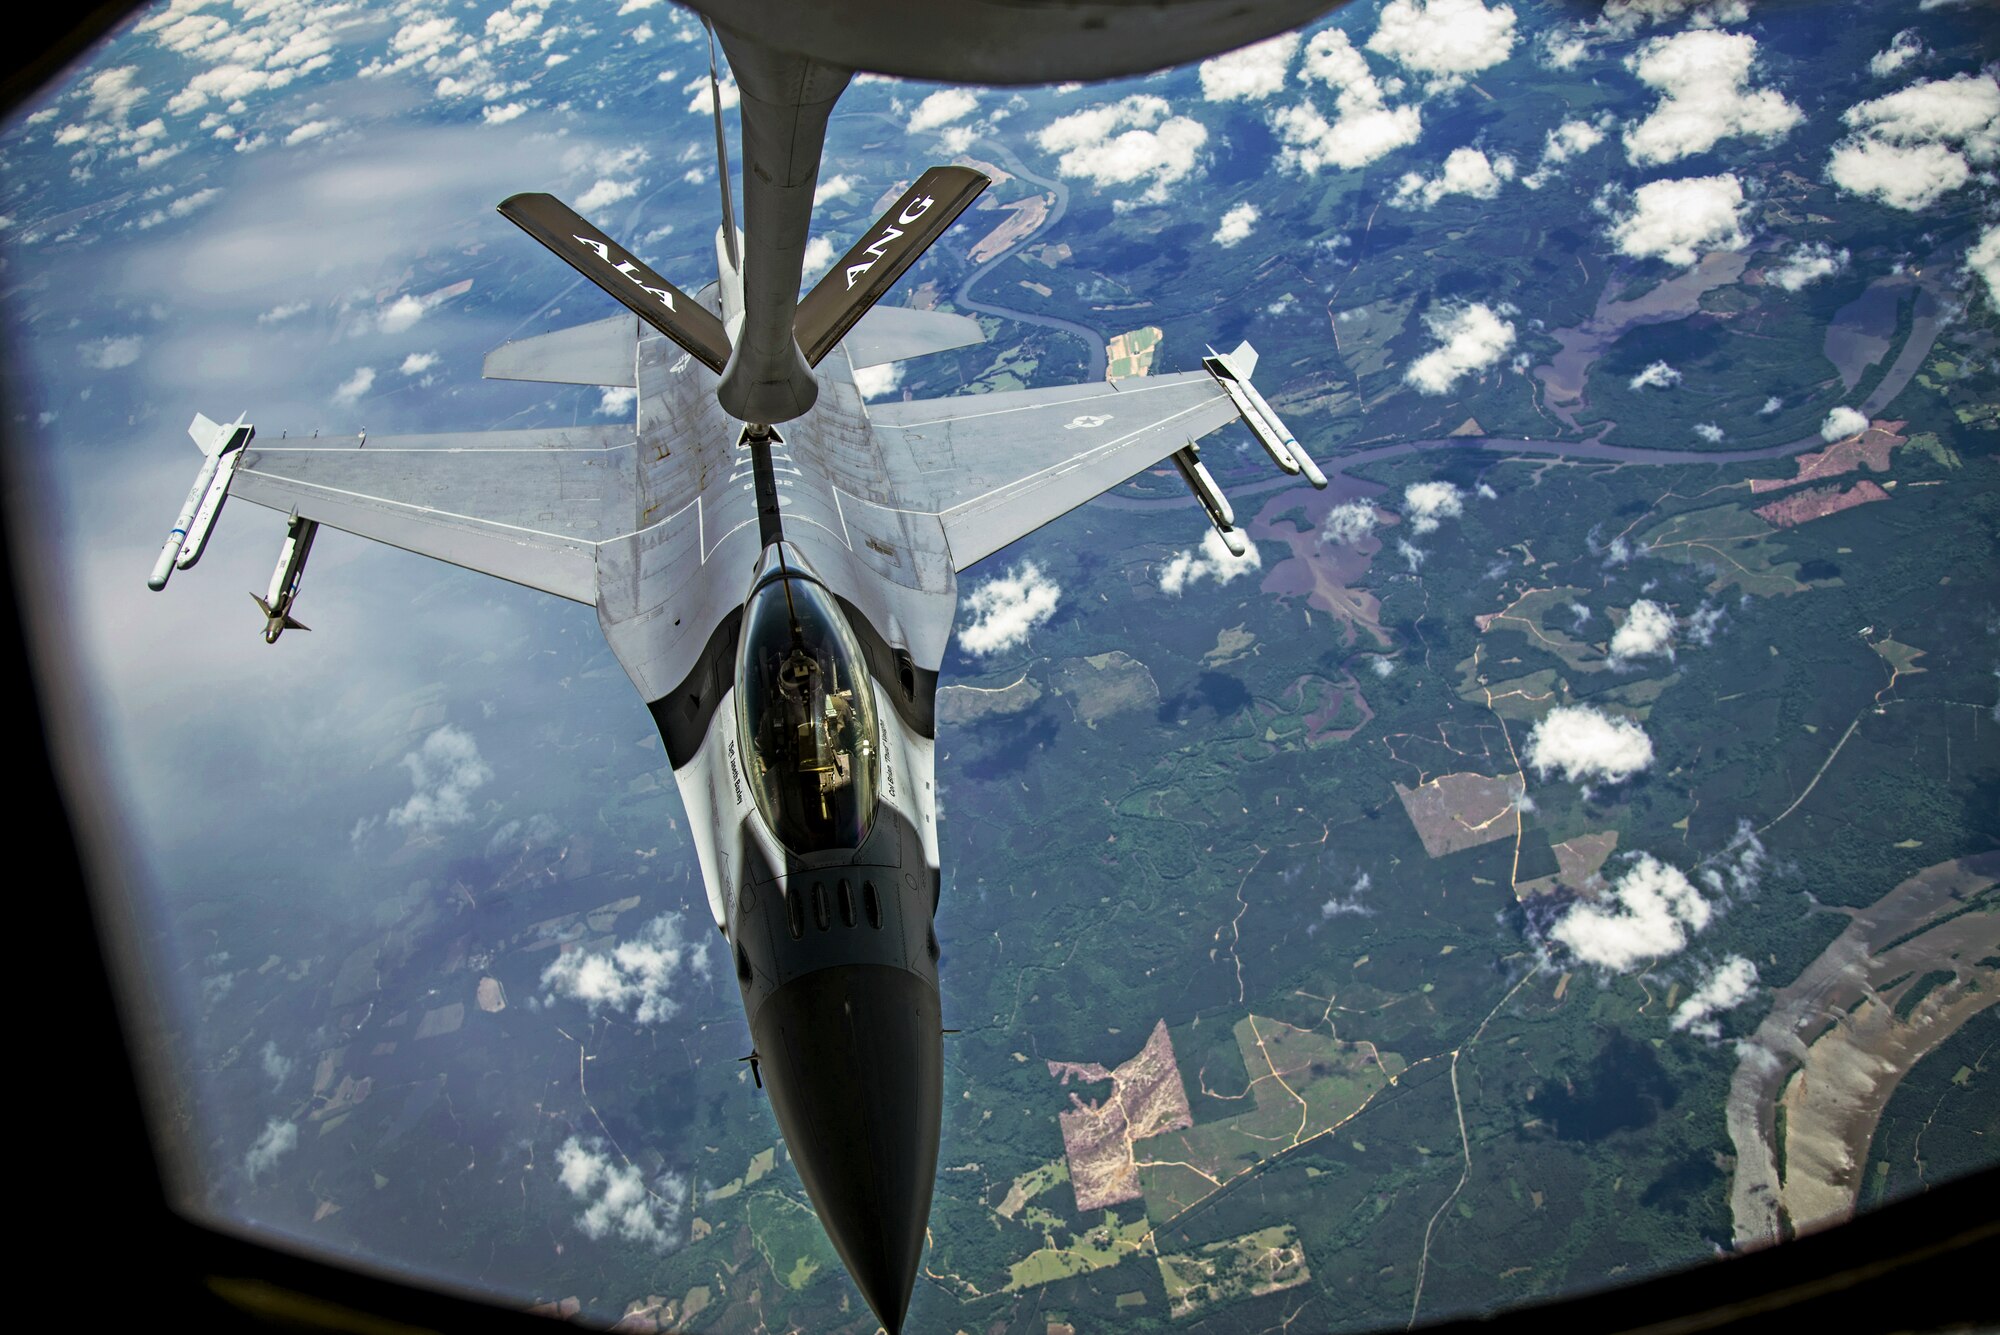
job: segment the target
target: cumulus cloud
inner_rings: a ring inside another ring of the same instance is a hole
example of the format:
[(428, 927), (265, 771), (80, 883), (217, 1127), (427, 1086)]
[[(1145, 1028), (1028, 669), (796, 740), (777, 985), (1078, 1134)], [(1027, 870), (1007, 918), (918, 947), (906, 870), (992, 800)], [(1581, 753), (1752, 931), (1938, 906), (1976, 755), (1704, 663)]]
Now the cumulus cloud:
[(1213, 528), (1205, 533), (1199, 553), (1192, 549), (1184, 550), (1169, 559), (1161, 574), (1159, 587), (1167, 594), (1178, 595), (1189, 585), (1203, 578), (1212, 578), (1222, 585), (1261, 568), (1261, 556), (1255, 543), (1247, 543), (1245, 554), (1240, 558), (1233, 555)]
[(1679, 385), (1683, 379), (1682, 373), (1663, 360), (1650, 364), (1629, 380), (1628, 387), (1634, 391), (1646, 388), (1668, 389)]
[(639, 188), (639, 182), (635, 180), (619, 181), (607, 178), (600, 178), (577, 199), (574, 207), (578, 212), (588, 214), (608, 207), (633, 196)]
[(1409, 71), (1427, 77), (1434, 91), (1454, 87), (1465, 78), (1506, 60), (1516, 42), (1515, 11), (1505, 3), (1488, 8), (1477, 0), (1392, 0), (1381, 9), (1378, 27), (1367, 43), (1368, 49), (1397, 62)]
[(640, 1171), (628, 1161), (612, 1159), (603, 1140), (571, 1135), (557, 1151), (558, 1180), (577, 1200), (589, 1202), (583, 1213), (576, 1218), (577, 1227), (594, 1241), (611, 1235), (664, 1252), (669, 1250), (689, 1194), (686, 1177), (667, 1172), (649, 1187)]
[(1771, 416), (1783, 409), (1784, 404), (1781, 396), (1771, 395), (1765, 401), (1758, 411), (1760, 416)]
[(303, 301), (293, 303), (281, 304), (257, 316), (258, 324), (274, 324), (288, 320), (310, 309), (310, 303)]
[(272, 1117), (245, 1155), (244, 1168), (246, 1175), (253, 1180), (276, 1165), (278, 1160), (296, 1147), (298, 1136), (297, 1124), (281, 1118)]
[(1834, 442), (1860, 433), (1868, 427), (1869, 421), (1865, 414), (1843, 404), (1831, 410), (1823, 421), (1820, 431), (1822, 438), (1828, 442)]
[(1343, 31), (1326, 28), (1308, 42), (1300, 74), (1304, 82), (1325, 84), (1336, 94), (1335, 117), (1331, 122), (1308, 100), (1272, 113), (1271, 125), (1283, 144), (1279, 157), (1280, 166), (1314, 175), (1323, 167), (1351, 170), (1372, 163), (1390, 152), (1415, 142), (1421, 134), (1421, 116), (1415, 104), (1389, 108), (1383, 86)]
[(916, 134), (936, 130), (960, 120), (976, 111), (978, 107), (978, 98), (971, 90), (964, 88), (945, 88), (931, 93), (922, 100), (910, 116), (905, 128), (907, 133)]
[(1705, 442), (1712, 445), (1721, 443), (1726, 437), (1726, 431), (1718, 423), (1710, 422), (1696, 423), (1692, 428), (1693, 433), (1699, 438)]
[(1654, 756), (1651, 740), (1638, 724), (1626, 718), (1607, 715), (1587, 705), (1557, 706), (1533, 727), (1524, 748), (1524, 759), (1544, 779), (1553, 770), (1570, 782), (1597, 780), (1618, 783), (1649, 768)]
[(435, 352), (410, 353), (399, 366), (399, 373), (407, 377), (420, 376), (438, 363), (439, 357)]
[(130, 365), (137, 360), (143, 344), (141, 336), (130, 336), (101, 338), (82, 345), (81, 352), (86, 364), (97, 369), (114, 369)]
[(1320, 543), (1335, 545), (1353, 545), (1368, 535), (1379, 522), (1374, 506), (1368, 502), (1357, 500), (1342, 503), (1329, 510), (1320, 532)]
[(442, 829), (472, 822), (471, 794), (490, 780), (493, 772), (480, 756), (477, 745), (471, 734), (447, 724), (433, 731), (417, 749), (406, 754), (400, 763), (409, 772), (414, 792), (405, 803), (386, 814), (388, 822), (428, 836)]
[(1757, 50), (1756, 40), (1748, 34), (1692, 29), (1669, 37), (1649, 39), (1625, 62), (1638, 78), (1661, 93), (1660, 101), (1645, 119), (1628, 127), (1623, 135), (1629, 161), (1640, 166), (1659, 165), (1707, 151), (1724, 138), (1749, 137), (1769, 143), (1785, 135), (1803, 119), (1802, 113), (1775, 90), (1749, 87)]
[[(685, 84), (682, 90), (695, 93), (688, 105), (688, 112), (712, 115), (715, 99), (707, 74), (702, 74)], [(740, 105), (740, 89), (732, 77), (724, 76), (719, 81), (720, 98), (722, 109), (727, 110)]]
[(272, 1080), (274, 1090), (281, 1087), (293, 1069), (294, 1062), (280, 1052), (275, 1040), (267, 1040), (260, 1053), (260, 1065), (266, 1077)]
[(1405, 562), (1409, 573), (1416, 574), (1427, 557), (1427, 553), (1405, 539), (1399, 537), (1396, 542), (1396, 551)]
[(1609, 644), (1609, 658), (1614, 665), (1623, 665), (1636, 658), (1649, 657), (1664, 657), (1670, 660), (1674, 657), (1673, 643), (1677, 628), (1676, 619), (1664, 606), (1651, 600), (1642, 599), (1632, 604)]
[(1463, 376), (1485, 370), (1499, 363), (1515, 342), (1515, 325), (1494, 309), (1480, 302), (1465, 305), (1436, 307), (1424, 316), (1425, 324), (1439, 345), (1417, 359), (1408, 368), (1403, 379), (1425, 395), (1441, 395), (1450, 391)]
[(1033, 561), (1026, 561), (1011, 569), (1006, 575), (987, 580), (964, 600), (970, 617), (957, 631), (960, 650), (972, 656), (981, 656), (1024, 645), (1031, 630), (1052, 619), (1060, 598), (1060, 585), (1043, 574)]
[(369, 392), (376, 377), (375, 369), (366, 365), (356, 369), (352, 376), (336, 388), (333, 395), (333, 401), (338, 404), (352, 405)]
[(1275, 94), (1283, 87), (1287, 69), (1301, 41), (1297, 33), (1289, 33), (1201, 62), (1198, 72), (1204, 99), (1209, 101), (1260, 100)]
[(1429, 481), (1406, 486), (1404, 494), (1404, 507), (1413, 534), (1421, 535), (1436, 531), (1444, 519), (1462, 515), (1464, 493), (1450, 483), (1442, 481)]
[(833, 263), (836, 253), (830, 238), (823, 236), (815, 236), (809, 239), (802, 256), (802, 280), (810, 284)]
[(1919, 211), (1967, 183), (1972, 173), (1963, 155), (1941, 144), (1901, 146), (1873, 139), (1842, 141), (1829, 160), (1828, 177), (1843, 190), (1904, 211)]
[[(1743, 224), (1747, 206), (1740, 181), (1732, 172), (1713, 176), (1660, 180), (1641, 186), (1633, 194), (1629, 211), (1615, 217), (1608, 235), (1621, 252), (1633, 258), (1658, 258), (1683, 267), (1693, 265), (1705, 251), (1738, 249), (1749, 242)], [(1599, 208), (1614, 215), (1620, 212), (1607, 195), (1600, 197)]]
[(874, 399), (890, 393), (899, 386), (902, 374), (901, 363), (889, 362), (866, 367), (856, 368), (853, 372), (853, 382), (863, 399)]
[(1670, 1028), (1676, 1032), (1689, 1031), (1704, 1037), (1715, 1038), (1719, 1036), (1719, 1026), (1712, 1017), (1733, 1009), (1749, 998), (1756, 985), (1758, 974), (1755, 964), (1741, 956), (1731, 954), (1715, 967), (1690, 995), (1681, 1002), (1670, 1019)]
[(1395, 670), (1394, 660), (1384, 656), (1376, 656), (1370, 659), (1369, 667), (1371, 672), (1379, 679), (1385, 679), (1394, 674)]
[(636, 388), (620, 386), (609, 386), (602, 389), (599, 402), (594, 411), (597, 416), (611, 418), (623, 417), (632, 413), (637, 397)]
[(1448, 195), (1461, 194), (1480, 199), (1491, 199), (1497, 195), (1503, 183), (1515, 178), (1516, 166), (1514, 158), (1498, 153), (1491, 159), (1480, 149), (1462, 146), (1449, 154), (1439, 175), (1429, 178), (1419, 172), (1405, 173), (1391, 201), (1398, 205), (1428, 209)]
[(1341, 916), (1372, 916), (1374, 911), (1363, 902), (1363, 898), (1372, 887), (1372, 877), (1367, 871), (1360, 871), (1344, 894), (1337, 892), (1324, 901), (1320, 908), (1320, 921), (1325, 922)]
[(1087, 179), (1100, 188), (1144, 181), (1150, 182), (1139, 202), (1153, 204), (1166, 202), (1172, 187), (1191, 173), (1209, 132), (1193, 118), (1170, 115), (1167, 100), (1150, 94), (1136, 94), (1117, 101), (1059, 118), (1037, 134), (1036, 141), (1044, 151), (1058, 154), (1059, 175)]
[(1557, 169), (1576, 157), (1594, 148), (1604, 140), (1610, 119), (1607, 112), (1596, 122), (1579, 119), (1567, 120), (1545, 134), (1543, 151), (1536, 170), (1522, 178), (1523, 185), (1538, 190), (1558, 173)]
[(1228, 210), (1222, 217), (1212, 239), (1217, 244), (1225, 248), (1234, 247), (1249, 236), (1259, 216), (1259, 209), (1252, 203), (1245, 201)]
[(1925, 48), (1916, 30), (1912, 28), (1899, 31), (1890, 42), (1889, 46), (1870, 59), (1869, 66), (1870, 73), (1877, 77), (1884, 77), (1897, 71), (1909, 62), (1925, 53)]
[(673, 911), (656, 916), (635, 935), (604, 951), (589, 951), (571, 946), (545, 968), (541, 976), (544, 1005), (561, 998), (582, 1002), (594, 1016), (601, 1008), (627, 1015), (638, 1025), (652, 1025), (668, 1020), (682, 1009), (672, 990), (710, 975), (709, 938), (699, 931), (692, 940), (683, 932), (683, 914)]
[(1765, 271), (1766, 281), (1787, 291), (1795, 292), (1823, 278), (1838, 274), (1847, 268), (1850, 256), (1845, 248), (1837, 249), (1824, 242), (1800, 244), (1792, 251), (1781, 264)]
[(820, 182), (815, 191), (813, 203), (815, 207), (830, 200), (853, 197), (855, 190), (855, 179), (845, 174), (839, 174)]
[(1972, 179), (1974, 165), (1985, 166), (2000, 160), (2000, 83), (1991, 71), (1978, 74), (1961, 74), (1947, 80), (1922, 80), (1897, 92), (1857, 104), (1842, 115), (1853, 133), (1836, 145), (1827, 167), (1828, 178), (1841, 189), (1905, 211), (1919, 211)]
[(1974, 244), (1969, 248), (1966, 261), (1968, 269), (1984, 283), (1989, 302), (2000, 309), (2000, 223), (1987, 225)]
[(1552, 928), (1550, 933), (1581, 961), (1623, 974), (1654, 960), (1674, 955), (1684, 948), (1691, 934), (1707, 927), (1714, 909), (1682, 871), (1647, 854), (1640, 854), (1599, 899), (1575, 904)]

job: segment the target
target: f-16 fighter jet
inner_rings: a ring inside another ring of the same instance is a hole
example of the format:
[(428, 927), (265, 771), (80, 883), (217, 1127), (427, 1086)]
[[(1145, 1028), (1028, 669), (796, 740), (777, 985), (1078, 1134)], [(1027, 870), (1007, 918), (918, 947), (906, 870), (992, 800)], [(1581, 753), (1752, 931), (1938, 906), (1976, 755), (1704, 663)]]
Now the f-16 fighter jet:
[[(933, 784), (936, 690), (962, 571), (1138, 472), (1172, 458), (1225, 542), (1243, 550), (1230, 509), (1192, 443), (1239, 416), (1281, 468), (1326, 480), (1250, 382), (1257, 356), (1247, 343), (1182, 375), (866, 406), (853, 381), (856, 369), (980, 342), (980, 326), (963, 316), (875, 304), (988, 184), (978, 172), (951, 165), (924, 172), (802, 300), (796, 297), (827, 118), (853, 70), (743, 35), (794, 30), (776, 24), (719, 31), (741, 93), (745, 227), (736, 228), (725, 158), (715, 281), (690, 295), (548, 194), (514, 195), (499, 210), (624, 307), (608, 319), (503, 345), (484, 360), (487, 377), (635, 389), (636, 419), (621, 425), (258, 444), (248, 423), (194, 422), (203, 471), (152, 575), (156, 589), (198, 557), (226, 497), (235, 496), (289, 515), (285, 546), (261, 610), (267, 640), (289, 628), (313, 534), (321, 523), (595, 607), (608, 643), (656, 720), (685, 805), (713, 920), (725, 938), (748, 1018), (755, 1070), (828, 1237), (886, 1330), (901, 1330), (925, 1238), (940, 1137), (942, 1053), (935, 928), (941, 882)], [(967, 5), (964, 22), (996, 25), (975, 74), (997, 81), (1112, 73), (1194, 56), (1187, 25), (1130, 26), (1089, 66), (1101, 3), (1050, 12), (1050, 42), (1074, 23), (1082, 69), (1024, 54), (1020, 35), (1044, 20), (1006, 5)], [(1325, 3), (1262, 9), (1192, 0), (1209, 51), (1237, 45), (1304, 18)], [(909, 35), (866, 6), (885, 43)], [(801, 25), (844, 7), (805, 5)], [(716, 13), (737, 23), (757, 5)]]

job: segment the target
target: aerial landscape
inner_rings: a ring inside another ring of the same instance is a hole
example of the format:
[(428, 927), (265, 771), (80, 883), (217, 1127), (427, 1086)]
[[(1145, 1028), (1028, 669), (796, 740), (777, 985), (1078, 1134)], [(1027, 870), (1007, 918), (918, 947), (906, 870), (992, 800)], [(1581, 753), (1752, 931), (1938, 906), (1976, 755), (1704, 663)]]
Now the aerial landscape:
[[(966, 570), (937, 704), (944, 1136), (911, 1328), (974, 1332), (1359, 1330), (1492, 1310), (1769, 1246), (2000, 1158), (2000, 86), (1991, 13), (1977, 5), (1359, 0), (1299, 32), (1201, 64), (1105, 85), (974, 89), (859, 77), (830, 123), (808, 284), (930, 165), (961, 163), (994, 183), (884, 303), (975, 316), (986, 342), (856, 373), (874, 403), (1172, 374), (1250, 339), (1260, 387), (1332, 481), (1319, 491), (1280, 475), (1238, 425), (1202, 443), (1249, 550), (1232, 557), (1171, 466), (1154, 469)], [(641, 1331), (875, 1330), (818, 1221), (748, 1063), (751, 1041), (659, 734), (587, 609), (328, 530), (296, 609), (312, 632), (265, 644), (256, 608), (284, 517), (233, 506), (201, 566), (158, 597), (139, 586), (192, 466), (185, 421), (248, 412), (260, 438), (629, 423), (634, 391), (481, 380), (481, 357), (506, 340), (605, 318), (614, 307), (493, 213), (515, 191), (554, 191), (689, 292), (715, 276), (716, 183), (704, 34), (665, 0), (320, 6), (247, 0), (142, 11), (0, 131), (0, 291), (27, 470), (47, 481), (54, 546), (32, 577), (93, 597), (65, 632), (137, 880), (181, 1098), (167, 1113), (198, 1167), (187, 1208), (506, 1303)]]

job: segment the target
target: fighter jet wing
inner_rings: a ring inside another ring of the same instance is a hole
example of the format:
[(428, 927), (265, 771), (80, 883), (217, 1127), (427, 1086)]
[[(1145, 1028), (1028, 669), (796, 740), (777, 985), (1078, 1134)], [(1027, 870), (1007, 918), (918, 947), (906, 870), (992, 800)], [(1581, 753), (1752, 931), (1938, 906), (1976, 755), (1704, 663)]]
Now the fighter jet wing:
[(636, 429), (625, 425), (419, 436), (321, 438), (308, 441), (252, 442), (244, 451), (228, 494), (354, 534), (586, 604), (596, 602), (596, 545), (631, 526), (630, 476)]
[(890, 464), (891, 481), (903, 504), (941, 515), (956, 571), (969, 566), (1174, 453), (1183, 446), (1236, 418), (1239, 412), (1211, 374), (1199, 371), (1099, 385), (1070, 386), (873, 405), (868, 414)]

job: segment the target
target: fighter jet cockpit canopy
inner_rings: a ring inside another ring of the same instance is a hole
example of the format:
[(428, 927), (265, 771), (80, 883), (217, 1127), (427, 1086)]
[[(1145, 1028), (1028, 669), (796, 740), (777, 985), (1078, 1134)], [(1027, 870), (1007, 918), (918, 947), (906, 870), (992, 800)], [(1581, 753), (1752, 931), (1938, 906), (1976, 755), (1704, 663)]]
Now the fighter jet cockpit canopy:
[(870, 678), (858, 644), (834, 598), (804, 571), (796, 553), (777, 545), (767, 552), (758, 585), (746, 605), (738, 661), (736, 712), (751, 788), (762, 816), (783, 845), (797, 855), (859, 846), (871, 827), (878, 795), (879, 731)]

